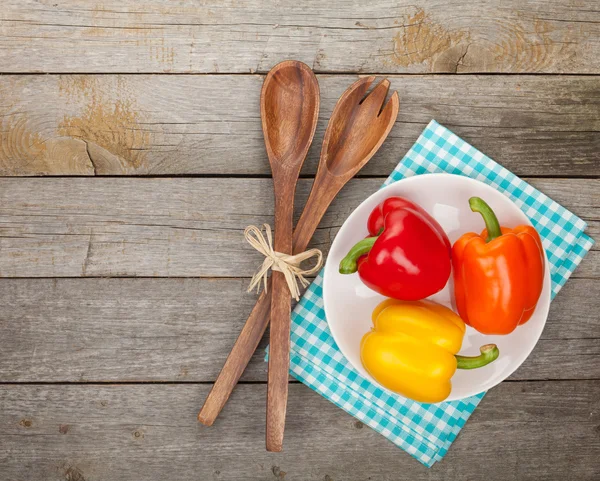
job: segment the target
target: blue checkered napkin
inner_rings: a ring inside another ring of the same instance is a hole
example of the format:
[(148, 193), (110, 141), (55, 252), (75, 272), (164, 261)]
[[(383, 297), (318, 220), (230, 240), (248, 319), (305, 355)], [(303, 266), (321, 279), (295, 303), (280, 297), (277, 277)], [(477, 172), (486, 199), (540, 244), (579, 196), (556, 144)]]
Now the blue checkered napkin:
[(556, 295), (593, 244), (593, 240), (584, 233), (587, 223), (480, 152), (435, 121), (432, 120), (399, 165), (385, 182), (384, 186), (404, 178), (427, 173), (448, 173), (467, 176), (490, 185), (510, 198), (529, 218), (540, 234), (549, 260), (552, 279), (552, 299)]
[[(328, 328), (323, 307), (322, 272), (310, 286), (292, 313), (292, 341), (290, 373), (303, 383), (381, 434), (429, 467), (436, 461), (441, 460), (485, 393), (457, 401), (434, 404), (421, 404), (387, 392), (360, 376), (339, 351)], [(384, 185), (415, 175), (440, 172), (464, 175), (487, 183), (506, 195), (517, 204), (530, 219), (540, 233), (548, 256), (552, 278), (552, 298), (556, 295), (593, 244), (593, 240), (584, 234), (585, 222), (490, 159), (433, 120), (388, 179)]]

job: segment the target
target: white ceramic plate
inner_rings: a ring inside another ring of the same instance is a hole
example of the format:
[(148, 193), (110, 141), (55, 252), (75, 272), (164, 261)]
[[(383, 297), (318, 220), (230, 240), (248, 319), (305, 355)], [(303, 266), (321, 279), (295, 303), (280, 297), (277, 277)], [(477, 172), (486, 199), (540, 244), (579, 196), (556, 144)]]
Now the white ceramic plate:
[[(358, 274), (346, 275), (339, 274), (338, 267), (341, 260), (355, 243), (368, 235), (366, 225), (369, 214), (379, 203), (391, 196), (402, 196), (420, 205), (437, 220), (446, 232), (452, 244), (465, 232), (480, 232), (485, 227), (481, 215), (470, 210), (468, 200), (471, 196), (480, 196), (495, 210), (501, 224), (510, 227), (531, 223), (518, 207), (504, 195), (485, 184), (467, 177), (448, 174), (430, 174), (412, 177), (394, 183), (378, 191), (363, 202), (347, 219), (333, 242), (325, 267), (324, 280), (324, 301), (326, 316), (333, 336), (341, 351), (358, 372), (366, 378), (376, 382), (363, 368), (360, 358), (360, 343), (362, 336), (372, 328), (371, 314), (374, 307), (385, 298), (371, 290), (360, 281)], [(535, 311), (530, 320), (507, 336), (484, 336), (468, 326), (460, 353), (464, 355), (478, 355), (480, 345), (495, 343), (499, 347), (500, 355), (496, 361), (482, 368), (471, 370), (457, 370), (452, 379), (452, 391), (446, 401), (461, 399), (488, 390), (510, 376), (524, 361), (532, 351), (540, 336), (547, 318), (550, 301), (550, 276), (547, 258), (543, 290)], [(451, 291), (453, 282), (451, 277), (445, 288), (430, 298), (452, 308)]]

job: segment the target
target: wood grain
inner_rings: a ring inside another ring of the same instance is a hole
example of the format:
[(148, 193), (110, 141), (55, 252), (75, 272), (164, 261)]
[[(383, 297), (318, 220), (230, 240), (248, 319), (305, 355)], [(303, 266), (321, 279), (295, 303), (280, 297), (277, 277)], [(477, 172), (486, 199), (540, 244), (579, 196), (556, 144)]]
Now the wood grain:
[[(261, 92), (261, 112), (262, 128), (273, 179), (274, 201), (274, 237), (272, 247), (275, 251), (287, 255), (292, 255), (292, 248), (295, 192), (300, 172), (315, 134), (318, 118), (320, 99), (318, 82), (312, 70), (305, 64), (295, 61), (284, 61), (275, 66), (266, 77)], [(291, 295), (283, 271), (271, 271), (271, 311), (272, 326), (270, 334), (271, 354), (269, 358), (266, 433), (266, 450), (276, 452), (282, 451), (287, 403), (290, 342), (290, 327)], [(246, 365), (252, 353), (249, 349), (240, 359), (240, 365)]]
[[(259, 115), (259, 95), (263, 77), (255, 75), (147, 76), (97, 76), (83, 75), (17, 76), (0, 76), (0, 175), (154, 175), (199, 174), (269, 175), (270, 171), (264, 146)], [(397, 122), (375, 159), (366, 166), (361, 175), (388, 175), (433, 117), (518, 175), (569, 176), (600, 176), (600, 101), (598, 79), (592, 76), (408, 76), (391, 76), (391, 89), (399, 92), (401, 106)], [(320, 75), (321, 109), (318, 129), (304, 169), (305, 175), (315, 173), (326, 124), (338, 98), (357, 77)]]
[[(272, 223), (273, 201), (271, 179), (139, 178), (62, 178), (0, 178), (0, 277), (71, 277), (102, 276), (193, 277), (251, 277), (262, 262), (262, 257), (243, 240), (243, 229), (250, 224)], [(590, 222), (590, 232), (593, 236), (600, 233), (598, 215), (600, 180), (570, 179), (532, 179), (534, 185)], [(312, 245), (327, 251), (336, 232), (354, 208), (381, 185), (383, 179), (356, 179), (349, 183), (331, 205), (313, 239)], [(599, 251), (593, 251), (574, 274), (579, 277), (600, 277)], [(303, 206), (311, 185), (311, 180), (303, 180), (298, 185), (297, 206)]]
[(46, 1), (24, 0), (4, 0), (0, 20), (0, 69), (5, 72), (144, 72), (148, 73), (177, 72), (185, 73), (264, 72), (283, 59), (292, 58), (305, 62), (319, 72), (468, 73), (482, 72), (541, 73), (600, 73), (600, 14), (595, 0), (579, 0), (575, 3), (523, 1), (487, 2), (475, 7), (459, 0), (422, 0), (416, 5), (407, 0), (372, 2), (366, 5), (344, 0), (319, 1), (239, 2), (233, 1), (192, 3), (155, 0), (107, 0), (93, 6), (81, 0)]
[[(362, 3), (346, 0), (291, 2), (166, 2), (162, 0), (107, 0), (93, 5), (79, 0), (4, 0), (0, 9), (0, 177), (0, 358), (0, 480), (25, 481), (163, 480), (168, 479), (320, 481), (413, 480), (489, 480), (491, 475), (506, 481), (600, 479), (600, 393), (598, 300), (600, 296), (600, 250), (596, 246), (551, 305), (550, 317), (535, 351), (510, 379), (488, 393), (442, 462), (428, 471), (388, 441), (302, 385), (291, 383), (285, 454), (266, 453), (263, 446), (266, 367), (261, 343), (230, 402), (213, 428), (203, 428), (194, 418), (256, 298), (245, 291), (250, 276), (262, 260), (241, 239), (245, 225), (273, 221), (272, 183), (268, 178), (171, 178), (178, 175), (269, 177), (270, 170), (263, 144), (258, 107), (262, 74), (284, 58), (300, 59), (320, 73), (321, 116), (303, 174), (314, 176), (326, 124), (338, 96), (361, 74), (391, 74), (391, 88), (400, 92), (401, 113), (383, 148), (361, 174), (374, 177), (353, 181), (343, 190), (317, 229), (313, 244), (326, 252), (340, 225), (355, 206), (380, 185), (432, 117), (522, 177), (587, 220), (592, 237), (600, 238), (600, 41), (600, 11), (595, 0), (478, 2), (420, 0), (416, 5), (405, 0)], [(162, 178), (86, 178), (22, 179), (12, 176), (166, 176)], [(298, 186), (297, 205), (303, 206), (312, 182), (303, 179)], [(149, 277), (104, 279), (100, 276)]]
[[(249, 279), (1, 279), (0, 296), (3, 303), (0, 315), (0, 382), (214, 382), (256, 299), (255, 295), (245, 293)], [(519, 380), (570, 379), (600, 379), (600, 325), (597, 321), (597, 300), (600, 296), (600, 283), (595, 279), (571, 279), (553, 302), (547, 324), (535, 351), (510, 379)], [(241, 381), (265, 382), (267, 366), (263, 353), (269, 339), (263, 339)], [(203, 396), (197, 398), (196, 413), (204, 400)]]
[(388, 481), (397, 480), (399, 471), (406, 479), (431, 481), (454, 479), (489, 480), (490, 472), (502, 473), (502, 479), (508, 481), (543, 479), (596, 480), (600, 475), (600, 466), (597, 462), (600, 445), (598, 434), (600, 381), (533, 382), (503, 383), (488, 393), (442, 462), (428, 470), (383, 437), (302, 385), (290, 385), (290, 401), (285, 453), (267, 453), (263, 447), (265, 385), (241, 385), (213, 428), (206, 428), (195, 421), (198, 401), (205, 396), (209, 386), (187, 385), (55, 386), (0, 386), (0, 469), (4, 478), (16, 481), (50, 481), (111, 479), (156, 481), (165, 479), (322, 481), (327, 480), (361, 481), (368, 480)]
[[(389, 81), (383, 80), (364, 98), (375, 77), (363, 77), (352, 84), (339, 99), (327, 126), (317, 173), (309, 195), (295, 228), (293, 238), (293, 255), (304, 252), (329, 205), (343, 186), (359, 172), (378, 150), (388, 135), (398, 114), (399, 100), (396, 92), (392, 93), (388, 102), (384, 105), (389, 87)], [(232, 348), (223, 368), (198, 416), (199, 421), (210, 426), (226, 401), (244, 369), (250, 360), (269, 322), (263, 303), (269, 302), (269, 297), (264, 291), (259, 297), (255, 306)], [(272, 339), (279, 332), (276, 327), (269, 332)], [(285, 355), (286, 367), (288, 363), (289, 345)], [(275, 357), (271, 347), (270, 364)], [(289, 329), (284, 342), (289, 344)], [(272, 306), (271, 318), (276, 311)], [(276, 276), (271, 285), (276, 286)], [(271, 438), (267, 428), (267, 439)], [(268, 402), (268, 412), (272, 403)], [(271, 367), (268, 375), (271, 379)]]

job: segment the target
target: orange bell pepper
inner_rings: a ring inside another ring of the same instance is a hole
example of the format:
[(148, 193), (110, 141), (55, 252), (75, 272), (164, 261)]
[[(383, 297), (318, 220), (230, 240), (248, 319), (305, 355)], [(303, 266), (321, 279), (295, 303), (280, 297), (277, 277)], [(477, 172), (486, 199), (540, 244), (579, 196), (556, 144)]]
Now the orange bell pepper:
[(532, 226), (524, 225), (511, 228), (501, 227), (492, 209), (481, 198), (473, 197), (469, 200), (471, 210), (482, 215), (487, 228), (479, 235), (475, 233), (468, 233), (459, 238), (453, 246), (452, 252), (455, 299), (459, 314), (464, 322), (483, 334), (509, 334), (519, 325), (528, 321), (534, 311), (542, 290), (545, 270), (545, 259), (540, 236)]

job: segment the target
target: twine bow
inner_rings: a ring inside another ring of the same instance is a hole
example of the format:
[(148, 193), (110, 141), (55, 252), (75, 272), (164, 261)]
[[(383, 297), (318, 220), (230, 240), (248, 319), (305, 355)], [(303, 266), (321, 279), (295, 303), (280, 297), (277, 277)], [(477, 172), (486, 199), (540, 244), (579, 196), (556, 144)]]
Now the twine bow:
[[(261, 229), (253, 225), (247, 227), (244, 232), (245, 239), (252, 247), (265, 256), (262, 266), (254, 275), (247, 291), (250, 292), (256, 287), (259, 293), (261, 280), (264, 282), (264, 288), (267, 292), (267, 282), (269, 269), (283, 273), (285, 277), (289, 290), (292, 296), (297, 301), (299, 300), (300, 292), (298, 280), (303, 287), (307, 287), (309, 283), (304, 276), (309, 276), (318, 272), (322, 265), (323, 261), (323, 256), (321, 250), (314, 248), (293, 256), (274, 251), (272, 241), (271, 227), (267, 224), (262, 224), (266, 235), (266, 240)], [(300, 267), (302, 262), (313, 257), (317, 257), (317, 262), (312, 268), (305, 270)]]

